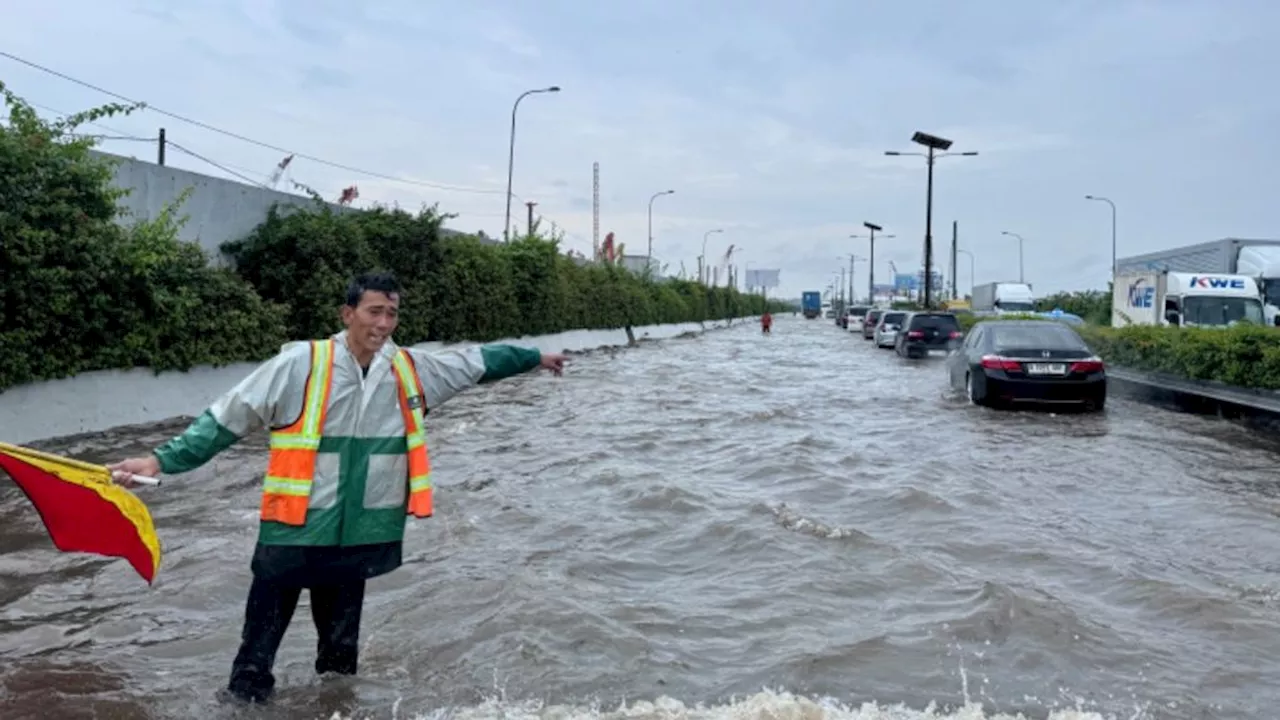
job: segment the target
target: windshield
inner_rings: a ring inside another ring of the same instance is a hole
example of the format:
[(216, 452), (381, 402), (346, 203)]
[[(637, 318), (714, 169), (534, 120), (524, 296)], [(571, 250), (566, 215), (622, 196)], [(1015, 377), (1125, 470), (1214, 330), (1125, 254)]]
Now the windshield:
[(892, 312), (890, 313), (886, 313), (883, 318), (883, 322), (886, 326), (891, 325), (896, 325), (900, 326), (905, 317), (905, 313), (899, 312), (896, 313)]
[(870, 308), (863, 307), (853, 307), (848, 310), (850, 316), (864, 317), (868, 312)]
[(1191, 296), (1183, 298), (1184, 323), (1205, 326), (1222, 326), (1245, 320), (1260, 325), (1264, 324), (1263, 310), (1260, 302), (1255, 298), (1199, 296)]
[(1280, 280), (1270, 280), (1264, 281), (1263, 290), (1266, 303), (1273, 306), (1280, 307)]
[(996, 305), (1000, 310), (1008, 312), (1031, 312), (1035, 311), (1035, 307), (1034, 303), (1027, 302), (1007, 301), (997, 301)]
[(1056, 324), (1012, 326), (993, 323), (988, 326), (993, 333), (993, 346), (998, 352), (1013, 349), (1062, 350), (1075, 350), (1084, 349), (1083, 343), (1075, 333), (1065, 327)]

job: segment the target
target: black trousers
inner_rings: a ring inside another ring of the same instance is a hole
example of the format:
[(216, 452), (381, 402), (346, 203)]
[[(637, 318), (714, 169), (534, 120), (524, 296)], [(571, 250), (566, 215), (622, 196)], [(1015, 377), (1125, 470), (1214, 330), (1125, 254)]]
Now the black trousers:
[[(235, 697), (249, 702), (265, 702), (274, 690), (275, 680), (272, 670), (277, 652), (292, 618), (304, 586), (277, 579), (255, 575), (248, 594), (240, 649), (234, 661), (227, 690)], [(311, 611), (318, 635), (315, 669), (317, 673), (356, 674), (357, 668), (359, 632), (365, 587), (364, 579), (344, 578), (341, 584), (323, 585), (309, 584)]]

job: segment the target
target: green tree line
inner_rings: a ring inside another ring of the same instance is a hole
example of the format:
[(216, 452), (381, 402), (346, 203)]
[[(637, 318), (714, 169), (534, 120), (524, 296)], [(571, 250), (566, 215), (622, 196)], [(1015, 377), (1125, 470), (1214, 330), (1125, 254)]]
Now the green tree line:
[(125, 191), (112, 186), (110, 160), (89, 153), (95, 142), (74, 132), (79, 125), (138, 110), (142, 105), (107, 105), (53, 121), (42, 120), (30, 105), (0, 83), (9, 122), (0, 128), (0, 389), (100, 369), (147, 367), (157, 372), (266, 359), (287, 339), (321, 337), (341, 329), (338, 310), (351, 276), (370, 270), (393, 270), (406, 286), (396, 341), (404, 345), (427, 341), (482, 341), (579, 329), (598, 329), (743, 317), (782, 307), (755, 295), (678, 280), (653, 281), (612, 265), (579, 263), (559, 252), (559, 239), (541, 236), (535, 226), (509, 244), (485, 244), (473, 236), (441, 233), (446, 216), (433, 207), (415, 213), (386, 208), (337, 212), (317, 197), (314, 206), (270, 213), (247, 237), (223, 246), (231, 267), (216, 266), (197, 244), (179, 240), (182, 198), (153, 219), (120, 218), (117, 202)]

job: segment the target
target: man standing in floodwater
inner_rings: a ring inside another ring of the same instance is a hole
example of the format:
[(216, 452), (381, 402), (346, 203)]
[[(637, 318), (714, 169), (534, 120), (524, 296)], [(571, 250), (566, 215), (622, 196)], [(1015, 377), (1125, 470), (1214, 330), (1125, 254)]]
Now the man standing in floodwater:
[(110, 466), (118, 484), (134, 487), (132, 476), (183, 473), (198, 468), (235, 442), (264, 427), (270, 429), (270, 449), (261, 502), (258, 543), (251, 564), (253, 579), (248, 594), (240, 649), (232, 665), (227, 693), (246, 702), (266, 702), (274, 689), (273, 663), (303, 588), (308, 588), (318, 637), (316, 673), (356, 674), (359, 632), (366, 581), (400, 567), (406, 517), (429, 518), (433, 511), (431, 466), (426, 443), (425, 414), (465, 389), (542, 367), (560, 376), (566, 356), (500, 344), (438, 353), (399, 347), (389, 339), (398, 322), (401, 287), (391, 274), (366, 274), (351, 282), (341, 314), (346, 330), (323, 340), (291, 342), (212, 405), (181, 434), (144, 457), (127, 459)]
[(761, 317), (762, 332), (765, 334), (771, 334), (772, 315), (766, 310)]

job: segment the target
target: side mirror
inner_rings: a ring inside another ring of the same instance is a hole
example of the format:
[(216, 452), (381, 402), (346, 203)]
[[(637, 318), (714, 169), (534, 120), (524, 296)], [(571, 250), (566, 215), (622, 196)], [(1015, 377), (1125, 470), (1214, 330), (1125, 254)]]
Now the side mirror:
[(1180, 318), (1179, 313), (1175, 310), (1168, 310), (1165, 314), (1165, 318), (1168, 323), (1176, 326), (1180, 325)]

